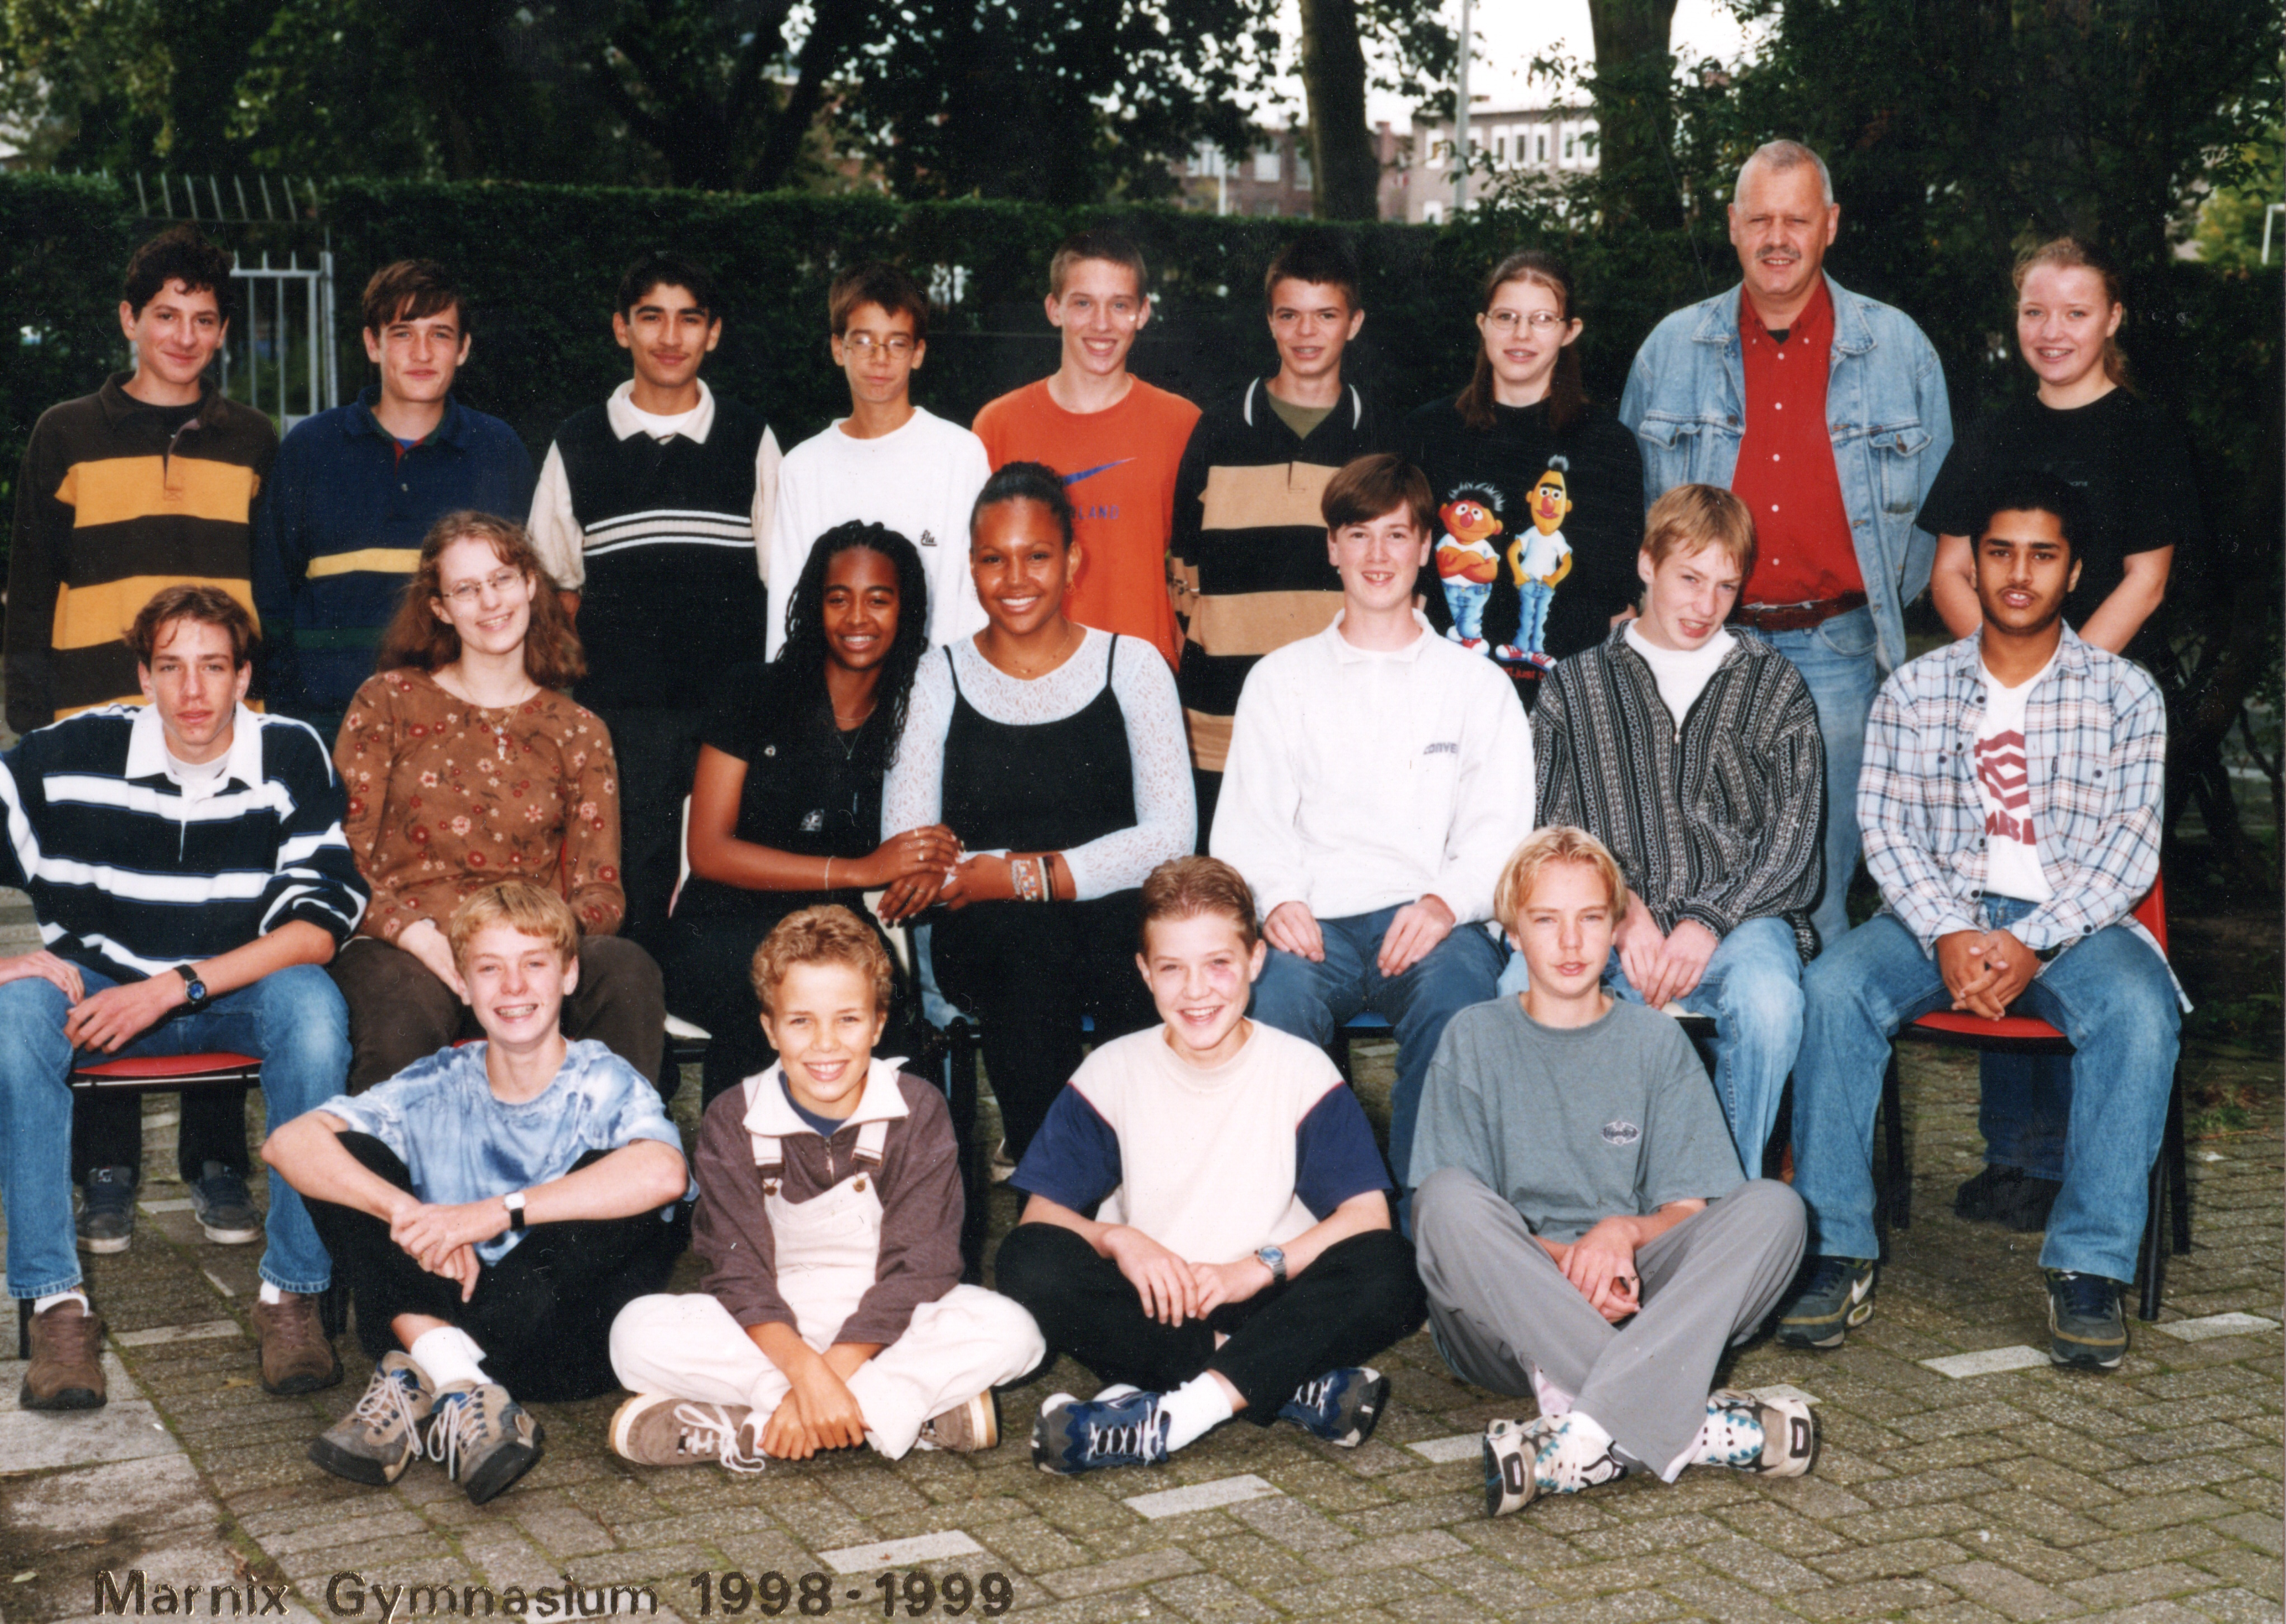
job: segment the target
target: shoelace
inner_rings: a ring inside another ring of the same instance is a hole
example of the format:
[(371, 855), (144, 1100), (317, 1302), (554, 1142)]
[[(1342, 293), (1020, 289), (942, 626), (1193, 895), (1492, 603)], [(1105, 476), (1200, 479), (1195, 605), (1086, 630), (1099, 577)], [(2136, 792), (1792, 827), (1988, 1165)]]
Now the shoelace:
[(1155, 1458), (1151, 1447), (1163, 1432), (1162, 1418), (1154, 1405), (1138, 1421), (1109, 1424), (1089, 1423), (1089, 1455), (1095, 1456), (1115, 1454), (1131, 1455), (1147, 1461)]
[(441, 1463), (450, 1479), (458, 1482), (458, 1456), (463, 1447), (472, 1448), (481, 1441), (485, 1421), (473, 1393), (455, 1393), (439, 1400), (430, 1416), (427, 1443), (428, 1457)]
[(1322, 1412), (1328, 1407), (1339, 1377), (1330, 1375), (1307, 1380), (1297, 1389), (1290, 1401), (1292, 1405), (1308, 1410)]
[(740, 1429), (721, 1407), (679, 1402), (673, 1415), (680, 1429), (679, 1446), (684, 1453), (696, 1456), (714, 1455), (724, 1468), (737, 1474), (760, 1473), (766, 1469), (766, 1458), (757, 1452), (750, 1455), (740, 1449), (737, 1438)]
[(400, 1426), (409, 1437), (414, 1458), (422, 1458), (424, 1452), (421, 1434), (421, 1419), (413, 1409), (413, 1401), (417, 1393), (417, 1384), (409, 1373), (400, 1373), (380, 1379), (368, 1387), (351, 1414), (374, 1432), (387, 1431), (392, 1425)]
[(1849, 1288), (1856, 1284), (1857, 1273), (1846, 1260), (1830, 1257), (1820, 1258), (1808, 1289), (1807, 1295), (1817, 1295), (1840, 1288)]
[(2066, 1308), (2076, 1316), (2093, 1318), (2108, 1317), (2114, 1300), (2111, 1282), (2101, 1276), (2065, 1272), (2057, 1276)]

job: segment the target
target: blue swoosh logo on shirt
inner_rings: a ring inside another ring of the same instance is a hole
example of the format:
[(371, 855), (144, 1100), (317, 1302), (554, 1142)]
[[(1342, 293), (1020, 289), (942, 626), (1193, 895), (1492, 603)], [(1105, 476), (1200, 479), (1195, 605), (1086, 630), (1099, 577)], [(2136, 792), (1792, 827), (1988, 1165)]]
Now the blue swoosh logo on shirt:
[(1104, 464), (1092, 469), (1060, 477), (1062, 485), (1068, 487), (1099, 474), (1135, 460), (1128, 458)]

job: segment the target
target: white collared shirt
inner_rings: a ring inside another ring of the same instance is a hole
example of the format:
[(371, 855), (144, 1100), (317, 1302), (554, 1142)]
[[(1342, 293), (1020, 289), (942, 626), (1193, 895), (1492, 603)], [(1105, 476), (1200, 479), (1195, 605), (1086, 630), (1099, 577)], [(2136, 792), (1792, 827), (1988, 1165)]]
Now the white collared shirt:
[(1399, 650), (1360, 650), (1343, 637), (1341, 616), (1323, 632), (1273, 652), (1254, 666), (1242, 692), (1210, 849), (1245, 876), (1265, 918), (1284, 901), (1302, 901), (1317, 918), (1344, 918), (1438, 895), (1462, 923), (1490, 918), (1494, 887), (1509, 855), (1534, 825), (1534, 770), (1530, 728), (1510, 681), (1490, 662), (1437, 635), (1416, 610), (1420, 635)]

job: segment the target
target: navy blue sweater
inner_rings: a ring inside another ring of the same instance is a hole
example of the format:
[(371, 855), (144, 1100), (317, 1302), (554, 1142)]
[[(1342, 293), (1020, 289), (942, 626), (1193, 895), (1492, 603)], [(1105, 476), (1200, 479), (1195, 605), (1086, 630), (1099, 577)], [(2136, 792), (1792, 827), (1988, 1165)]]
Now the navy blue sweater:
[(467, 508), (522, 522), (529, 508), (536, 476), (529, 452), (507, 423), (448, 399), (444, 417), (431, 436), (404, 451), (372, 414), (379, 393), (369, 386), (354, 403), (305, 419), (286, 437), (256, 509), (253, 535), (253, 587), (263, 629), (262, 689), (270, 709), (307, 718), (338, 716), (374, 667), (374, 647), (395, 611), (427, 531), (445, 513)]

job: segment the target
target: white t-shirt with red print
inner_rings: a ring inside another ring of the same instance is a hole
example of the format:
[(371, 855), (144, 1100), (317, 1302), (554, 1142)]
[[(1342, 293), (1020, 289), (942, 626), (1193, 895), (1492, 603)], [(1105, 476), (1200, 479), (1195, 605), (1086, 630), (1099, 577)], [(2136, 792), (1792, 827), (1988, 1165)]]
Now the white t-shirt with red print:
[(2034, 676), (2014, 689), (2000, 684), (1987, 667), (1983, 669), (1988, 703), (1974, 743), (1978, 789), (1985, 817), (1988, 894), (2037, 903), (2049, 902), (2053, 895), (2038, 858), (2037, 811), (2030, 794), (2024, 729), (2027, 698), (2053, 666), (2053, 659)]

